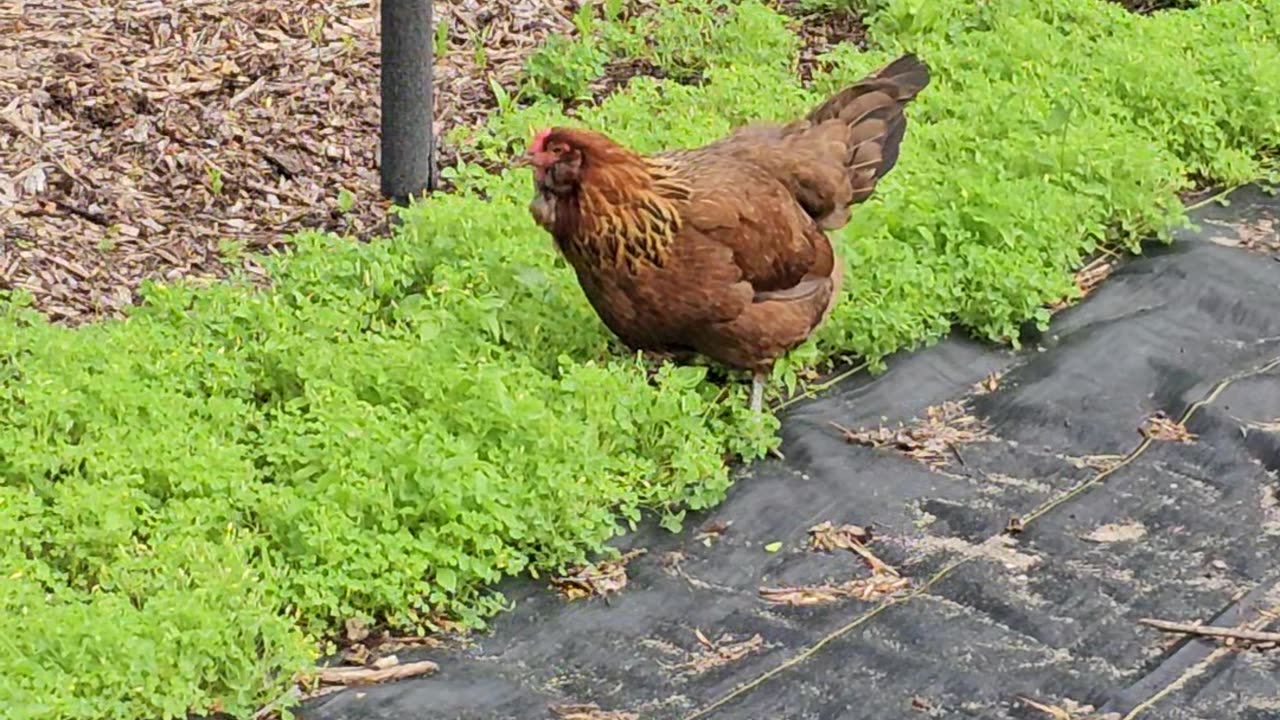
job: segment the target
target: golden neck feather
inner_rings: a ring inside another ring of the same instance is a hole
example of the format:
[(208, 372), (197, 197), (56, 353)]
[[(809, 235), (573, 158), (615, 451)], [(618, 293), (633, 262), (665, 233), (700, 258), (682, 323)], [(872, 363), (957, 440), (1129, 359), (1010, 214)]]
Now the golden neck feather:
[(644, 266), (663, 267), (667, 263), (671, 248), (682, 227), (680, 205), (691, 197), (690, 189), (670, 163), (645, 157), (636, 163), (621, 163), (598, 166), (592, 177), (582, 184), (578, 200), (579, 216), (583, 225), (571, 242), (576, 252), (591, 257), (599, 264), (633, 272)]

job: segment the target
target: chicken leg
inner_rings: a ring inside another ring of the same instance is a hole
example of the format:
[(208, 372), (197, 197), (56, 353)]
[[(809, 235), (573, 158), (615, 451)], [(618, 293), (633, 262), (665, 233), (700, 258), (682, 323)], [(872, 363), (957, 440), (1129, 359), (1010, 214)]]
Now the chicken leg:
[(755, 371), (751, 374), (753, 378), (750, 410), (757, 414), (762, 413), (763, 393), (765, 387), (767, 374), (762, 371)]
[[(751, 406), (754, 422), (758, 424), (763, 423), (763, 393), (770, 374), (768, 371), (758, 370), (752, 372), (753, 379), (752, 383)], [(778, 459), (785, 461), (785, 456), (778, 448), (772, 448), (768, 452)]]

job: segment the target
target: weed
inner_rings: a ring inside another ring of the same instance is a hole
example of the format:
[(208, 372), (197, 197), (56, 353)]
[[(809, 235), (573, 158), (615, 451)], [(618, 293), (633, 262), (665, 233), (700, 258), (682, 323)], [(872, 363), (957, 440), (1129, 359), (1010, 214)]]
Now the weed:
[(604, 19), (610, 23), (616, 22), (621, 18), (626, 6), (626, 0), (604, 0), (602, 11)]
[(243, 244), (231, 239), (221, 239), (218, 244), (218, 253), (221, 260), (226, 263), (232, 265), (237, 264), (244, 254), (245, 249)]
[(484, 41), (488, 34), (488, 29), (482, 31), (472, 31), (471, 35), (474, 48), (474, 54), (473, 61), (477, 68), (484, 69), (488, 67), (486, 44)]
[[(460, 191), (410, 208), (393, 239), (362, 245), (313, 231), (296, 235), (293, 250), (267, 261), (273, 286), (265, 292), (248, 283), (149, 285), (128, 319), (70, 329), (45, 323), (16, 292), (0, 311), (0, 503), (0, 639), (4, 637), (0, 703), (14, 718), (175, 718), (216, 709), (241, 719), (282, 694), (293, 673), (314, 662), (325, 638), (351, 618), (424, 633), (442, 613), (477, 627), (503, 603), (490, 588), (505, 575), (562, 573), (651, 511), (675, 530), (687, 510), (714, 506), (730, 484), (723, 457), (759, 458), (775, 440), (776, 420), (753, 424), (741, 386), (720, 387), (699, 367), (660, 366), (652, 380), (641, 360), (619, 352), (526, 208), (531, 193), (527, 170), (491, 175), (476, 163), (448, 169)], [(1016, 341), (1023, 322), (1047, 320), (1046, 305), (1079, 294), (1072, 274), (1098, 245), (1133, 246), (1186, 220), (1177, 196), (1192, 175), (1234, 183), (1266, 170), (1259, 156), (1280, 144), (1280, 0), (1231, 0), (1142, 18), (1101, 0), (882, 0), (869, 23), (874, 53), (837, 46), (807, 89), (794, 80), (799, 43), (785, 18), (756, 1), (696, 0), (628, 18), (618, 5), (591, 21), (592, 34), (531, 60), (528, 98), (511, 98), (485, 128), (464, 137), (480, 159), (504, 160), (528, 138), (529, 125), (589, 124), (642, 151), (707, 142), (747, 120), (787, 118), (901, 51), (916, 50), (935, 68), (935, 83), (915, 102), (900, 163), (836, 239), (847, 267), (844, 298), (819, 336), (778, 365), (777, 374), (793, 390), (814, 366), (857, 354), (879, 370), (890, 353), (937, 339), (957, 323), (991, 339)], [(600, 104), (566, 118), (561, 100), (588, 92), (610, 58), (643, 57), (663, 69), (666, 78), (639, 77)]]
[(541, 48), (530, 56), (526, 63), (529, 89), (535, 94), (566, 101), (589, 98), (589, 85), (603, 74), (607, 55), (591, 40), (574, 40), (561, 36), (551, 36)]
[(325, 27), (328, 19), (326, 15), (321, 15), (313, 20), (307, 27), (307, 36), (313, 44), (318, 46), (323, 44)]
[(434, 30), (433, 41), (433, 58), (438, 61), (446, 57), (448, 50), (448, 44), (450, 29), (448, 18), (437, 16), (435, 20), (436, 25)]
[(337, 197), (337, 206), (340, 212), (344, 213), (348, 213), (354, 208), (356, 200), (354, 194), (346, 188), (341, 188)]
[(223, 178), (223, 173), (221, 169), (211, 164), (206, 167), (206, 180), (211, 193), (216, 196), (221, 196), (224, 187)]

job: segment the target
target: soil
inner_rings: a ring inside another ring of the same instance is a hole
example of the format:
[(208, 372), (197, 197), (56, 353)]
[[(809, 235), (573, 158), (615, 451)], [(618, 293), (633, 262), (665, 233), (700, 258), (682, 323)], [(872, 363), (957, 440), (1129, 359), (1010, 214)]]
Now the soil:
[(1142, 14), (1149, 14), (1163, 10), (1177, 10), (1194, 8), (1198, 4), (1197, 0), (1111, 0), (1135, 13)]

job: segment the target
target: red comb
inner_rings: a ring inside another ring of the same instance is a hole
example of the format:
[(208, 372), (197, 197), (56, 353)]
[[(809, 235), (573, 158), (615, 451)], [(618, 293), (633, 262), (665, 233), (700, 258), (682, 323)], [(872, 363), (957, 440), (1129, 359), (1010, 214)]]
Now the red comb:
[(535, 133), (530, 145), (530, 150), (536, 152), (540, 152), (543, 150), (546, 138), (550, 135), (552, 129), (544, 129)]

